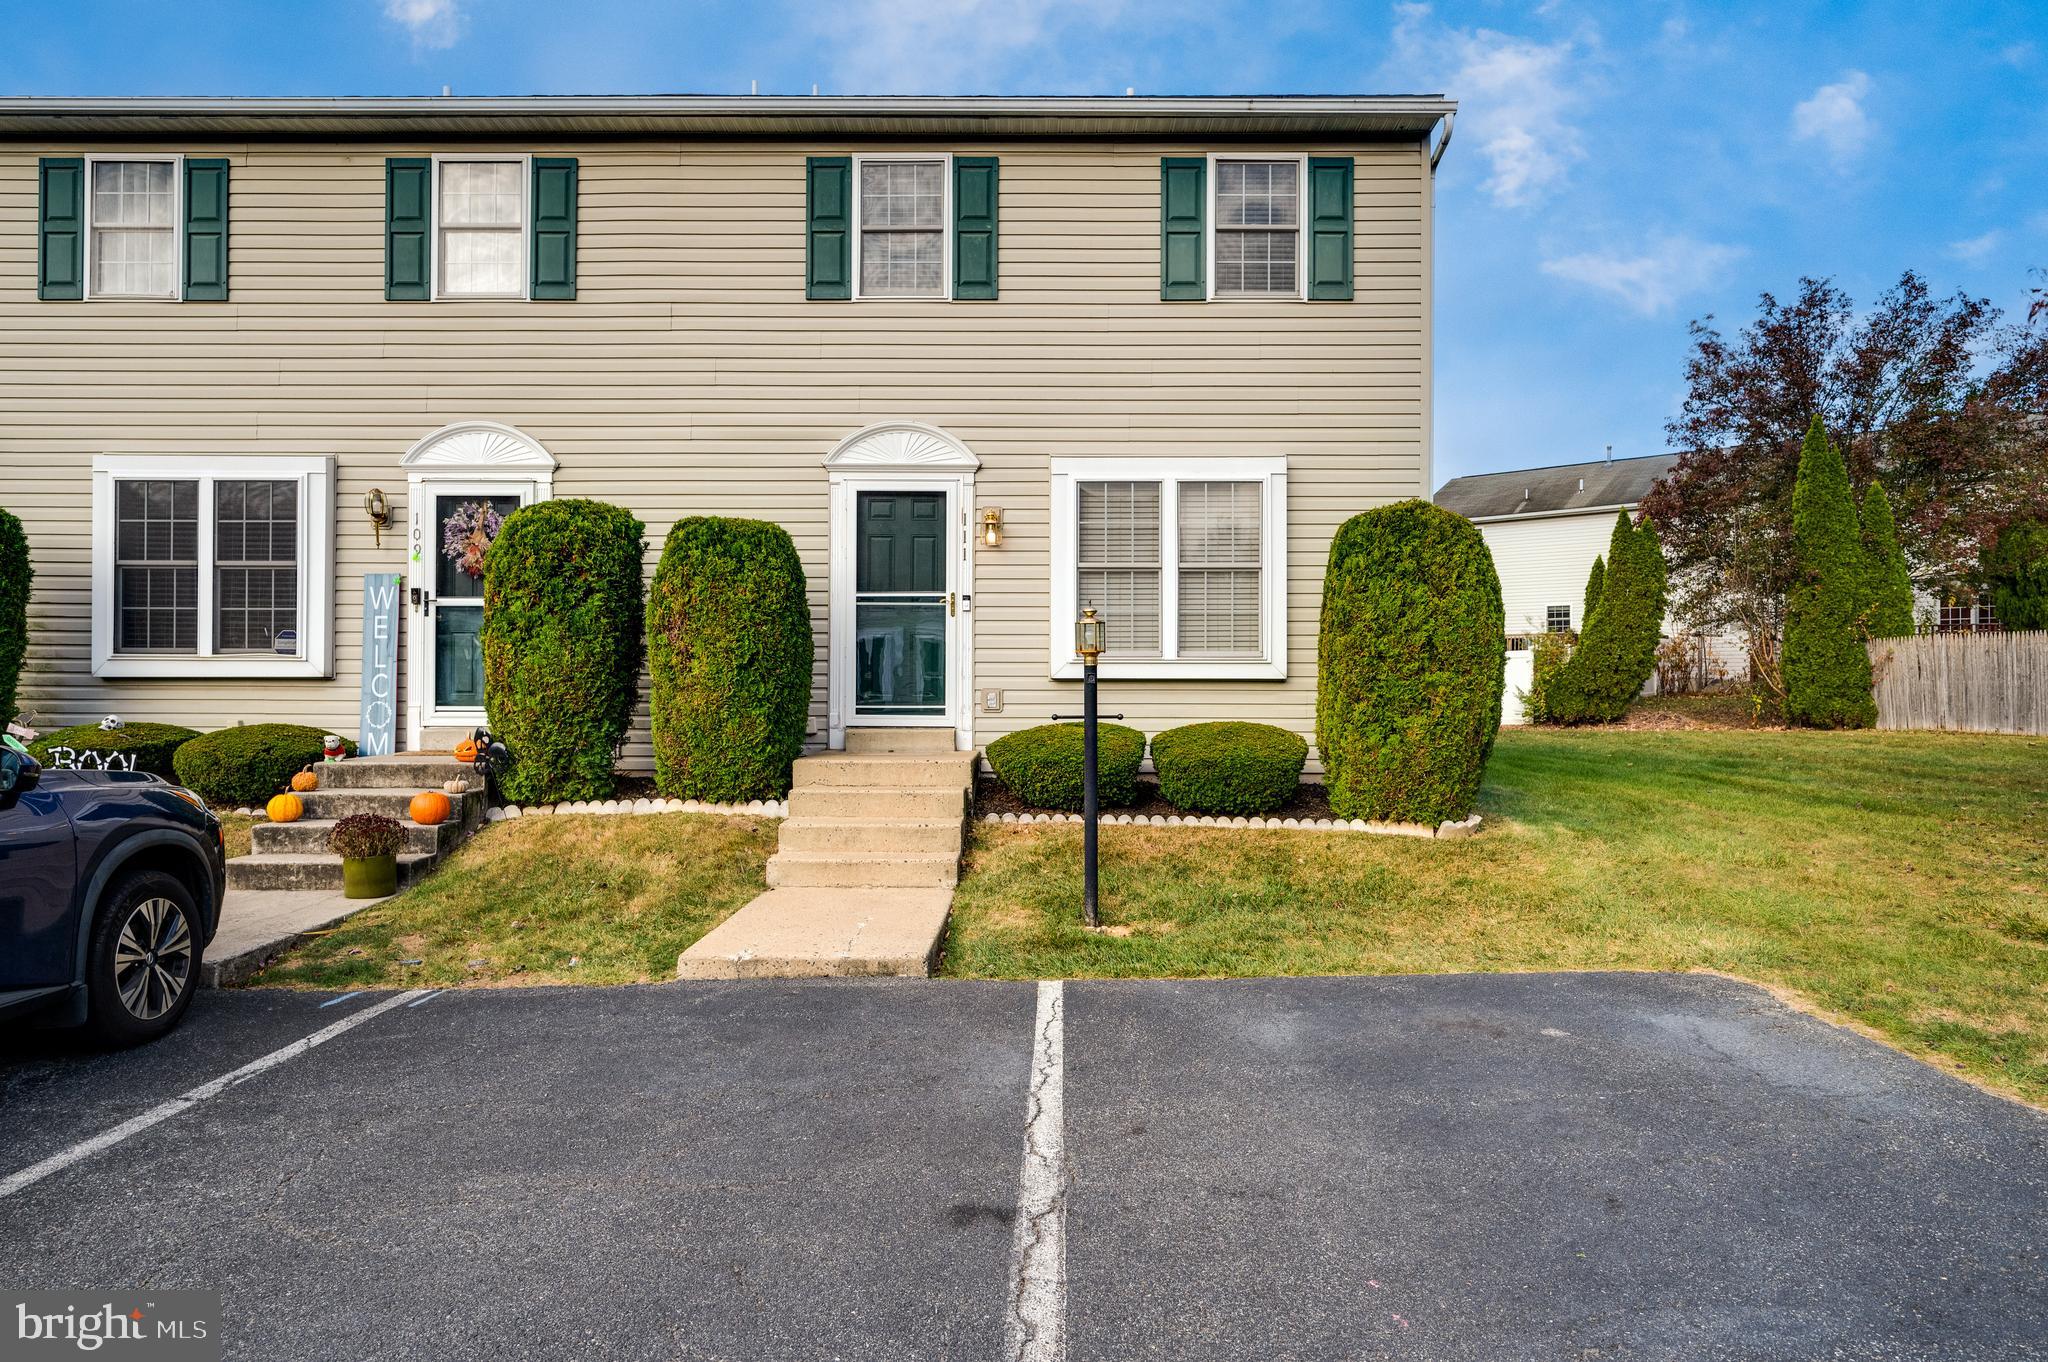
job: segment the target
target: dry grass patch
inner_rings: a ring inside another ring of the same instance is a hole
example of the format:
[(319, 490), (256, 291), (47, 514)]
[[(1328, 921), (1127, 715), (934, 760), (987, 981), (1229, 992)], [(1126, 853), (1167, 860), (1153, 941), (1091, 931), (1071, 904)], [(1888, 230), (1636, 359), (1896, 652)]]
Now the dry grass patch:
[(247, 815), (216, 811), (221, 823), (225, 855), (230, 859), (251, 854), (251, 828), (256, 819)]

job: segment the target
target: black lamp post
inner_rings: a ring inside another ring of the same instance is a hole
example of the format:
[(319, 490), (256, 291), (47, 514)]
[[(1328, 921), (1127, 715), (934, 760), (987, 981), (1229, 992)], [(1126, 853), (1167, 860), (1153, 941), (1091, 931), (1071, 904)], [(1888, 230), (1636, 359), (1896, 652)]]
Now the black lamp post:
[(1104, 625), (1093, 607), (1084, 608), (1075, 626), (1076, 651), (1084, 665), (1084, 808), (1084, 918), (1089, 927), (1098, 926), (1098, 830), (1099, 812), (1098, 789), (1098, 660), (1103, 649)]

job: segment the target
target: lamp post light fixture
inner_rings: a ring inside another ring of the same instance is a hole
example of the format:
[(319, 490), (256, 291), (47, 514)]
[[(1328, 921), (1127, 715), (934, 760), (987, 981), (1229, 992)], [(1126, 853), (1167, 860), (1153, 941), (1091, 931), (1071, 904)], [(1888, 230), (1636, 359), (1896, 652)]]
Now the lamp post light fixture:
[(983, 510), (981, 519), (982, 527), (982, 541), (985, 546), (992, 549), (1000, 546), (1002, 541), (1002, 512), (1000, 508), (989, 507)]
[(1098, 830), (1099, 814), (1098, 791), (1098, 662), (1104, 643), (1104, 624), (1093, 607), (1086, 607), (1075, 625), (1076, 652), (1082, 660), (1084, 669), (1083, 743), (1084, 785), (1083, 828), (1084, 918), (1090, 928), (1099, 925), (1098, 902)]

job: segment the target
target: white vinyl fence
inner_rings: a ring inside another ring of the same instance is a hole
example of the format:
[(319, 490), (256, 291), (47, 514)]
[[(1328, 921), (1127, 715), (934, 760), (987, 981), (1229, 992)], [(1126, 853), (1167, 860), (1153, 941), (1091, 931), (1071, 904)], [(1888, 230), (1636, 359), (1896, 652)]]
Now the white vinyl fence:
[(2048, 631), (1931, 634), (1869, 642), (1879, 728), (2034, 734), (2048, 733)]

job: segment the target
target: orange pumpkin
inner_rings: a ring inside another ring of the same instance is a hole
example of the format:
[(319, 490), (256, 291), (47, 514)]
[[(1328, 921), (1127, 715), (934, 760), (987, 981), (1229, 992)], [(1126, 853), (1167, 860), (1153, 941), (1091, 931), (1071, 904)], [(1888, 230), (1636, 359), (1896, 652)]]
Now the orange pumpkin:
[(452, 812), (452, 805), (448, 795), (439, 791), (422, 791), (413, 797), (409, 805), (409, 815), (415, 823), (425, 826), (433, 826), (445, 822)]
[(467, 763), (473, 763), (477, 755), (477, 745), (474, 739), (463, 739), (454, 746), (453, 753), (454, 757), (459, 761)]
[(304, 808), (303, 801), (294, 793), (281, 793), (271, 797), (266, 806), (266, 815), (269, 821), (276, 823), (287, 823), (297, 821), (303, 816)]
[(309, 765), (291, 777), (290, 787), (293, 792), (309, 792), (315, 790), (318, 784), (318, 777), (312, 766)]

